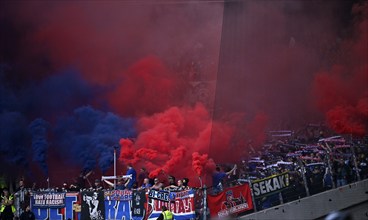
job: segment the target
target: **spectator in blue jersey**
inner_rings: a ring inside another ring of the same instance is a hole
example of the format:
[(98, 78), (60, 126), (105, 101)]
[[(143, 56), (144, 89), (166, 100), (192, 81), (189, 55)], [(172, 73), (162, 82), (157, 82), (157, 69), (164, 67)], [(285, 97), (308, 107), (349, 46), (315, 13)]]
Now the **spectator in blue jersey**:
[(226, 172), (222, 171), (220, 167), (218, 165), (216, 168), (214, 173), (213, 174), (212, 179), (213, 193), (216, 194), (222, 191), (223, 189), (223, 182), (226, 176), (230, 175), (232, 173), (236, 170), (237, 166), (235, 164), (234, 166), (230, 171)]
[(323, 179), (323, 185), (325, 190), (328, 190), (333, 188), (333, 182), (332, 175), (328, 167), (325, 169), (325, 173)]
[(127, 170), (126, 175), (131, 175), (131, 178), (127, 178), (125, 185), (128, 190), (129, 188), (129, 190), (133, 188), (136, 188), (136, 178), (137, 174), (135, 170), (132, 166), (132, 164), (128, 164), (127, 166)]

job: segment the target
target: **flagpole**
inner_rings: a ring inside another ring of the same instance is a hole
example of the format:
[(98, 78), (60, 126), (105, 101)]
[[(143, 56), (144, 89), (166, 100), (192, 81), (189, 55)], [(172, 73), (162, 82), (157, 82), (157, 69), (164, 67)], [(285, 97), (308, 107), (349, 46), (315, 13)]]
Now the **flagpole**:
[[(47, 184), (48, 186), (47, 193), (50, 193), (51, 192), (50, 185), (50, 180), (48, 176), (47, 179)], [(50, 220), (50, 207), (48, 207), (47, 210), (47, 220)]]
[[(116, 147), (114, 147), (114, 175), (116, 178)], [(116, 189), (116, 179), (114, 179), (114, 189)]]

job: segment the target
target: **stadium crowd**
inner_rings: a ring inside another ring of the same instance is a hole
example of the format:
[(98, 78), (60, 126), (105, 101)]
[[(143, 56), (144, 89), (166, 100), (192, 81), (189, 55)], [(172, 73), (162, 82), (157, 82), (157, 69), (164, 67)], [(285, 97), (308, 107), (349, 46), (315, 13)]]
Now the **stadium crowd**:
[(212, 193), (217, 193), (226, 187), (253, 181), (288, 172), (289, 176), (289, 187), (279, 194), (275, 194), (256, 199), (257, 210), (260, 210), (284, 203), (299, 199), (303, 197), (319, 193), (323, 191), (342, 186), (361, 180), (368, 178), (368, 141), (367, 137), (356, 139), (349, 137), (337, 136), (333, 136), (325, 138), (321, 135), (317, 137), (306, 139), (293, 138), (289, 131), (282, 131), (273, 135), (273, 139), (262, 147), (260, 151), (252, 151), (249, 158), (241, 161), (240, 165), (234, 166), (230, 164), (223, 165), (223, 171), (216, 170), (215, 182)]

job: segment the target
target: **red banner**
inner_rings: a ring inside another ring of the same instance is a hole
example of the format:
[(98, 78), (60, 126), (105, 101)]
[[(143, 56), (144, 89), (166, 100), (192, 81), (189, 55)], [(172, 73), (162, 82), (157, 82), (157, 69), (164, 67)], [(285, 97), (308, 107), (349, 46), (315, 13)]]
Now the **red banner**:
[(148, 216), (147, 220), (153, 220), (157, 219), (162, 212), (162, 206), (166, 206), (174, 215), (174, 220), (179, 220), (196, 219), (194, 203), (194, 197), (195, 193), (194, 190), (185, 190), (187, 191), (175, 192), (169, 192), (170, 201), (165, 201), (156, 199), (152, 199), (148, 194), (147, 200), (148, 202), (147, 214)]
[(232, 187), (225, 190), (219, 194), (215, 195), (208, 195), (207, 200), (208, 200), (208, 204), (210, 211), (212, 217), (223, 217), (235, 215), (253, 209), (253, 205), (252, 200), (250, 188), (248, 184)]

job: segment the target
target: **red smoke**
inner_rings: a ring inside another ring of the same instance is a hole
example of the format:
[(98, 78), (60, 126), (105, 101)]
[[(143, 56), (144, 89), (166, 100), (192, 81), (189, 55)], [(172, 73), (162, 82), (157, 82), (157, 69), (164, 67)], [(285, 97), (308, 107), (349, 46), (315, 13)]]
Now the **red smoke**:
[(246, 129), (247, 137), (252, 140), (253, 144), (256, 146), (258, 146), (262, 144), (266, 141), (266, 138), (265, 129), (268, 123), (269, 119), (267, 115), (263, 113), (258, 113), (255, 117), (250, 123), (246, 125)]
[[(259, 149), (263, 144), (266, 140), (266, 130), (269, 125), (269, 117), (265, 113), (259, 112), (252, 118), (243, 113), (234, 114), (225, 119), (220, 120), (222, 121), (226, 121), (226, 123), (213, 123), (212, 130), (211, 143), (211, 147), (209, 150), (209, 156), (214, 159), (218, 163), (227, 163), (235, 158), (238, 160), (243, 157), (249, 156), (249, 151), (251, 147)], [(222, 125), (224, 124), (228, 125), (225, 127)], [(223, 137), (219, 140), (218, 137)], [(227, 144), (227, 147), (222, 146)]]
[(192, 155), (192, 166), (193, 170), (197, 173), (197, 175), (201, 177), (203, 175), (203, 171), (207, 168), (209, 170), (214, 170), (215, 166), (216, 166), (213, 161), (214, 160), (209, 159), (207, 154), (204, 154), (202, 155), (197, 152), (194, 152)]
[[(188, 177), (193, 180), (197, 180), (198, 176), (203, 177), (215, 168), (215, 163), (208, 153), (211, 151), (217, 162), (225, 163), (239, 160), (244, 154), (246, 147), (242, 144), (233, 144), (235, 128), (233, 123), (216, 122), (212, 121), (208, 112), (202, 104), (198, 104), (194, 107), (171, 107), (162, 113), (158, 113), (148, 117), (142, 117), (138, 122), (138, 128), (139, 134), (136, 140), (121, 139), (120, 143), (121, 147), (120, 161), (127, 163), (131, 163), (138, 167), (143, 166), (147, 167), (150, 172), (150, 177), (158, 176), (162, 173), (174, 175), (181, 178)], [(263, 115), (259, 115), (250, 123), (245, 131), (247, 135), (243, 137), (241, 143), (245, 143), (248, 138), (254, 140), (255, 144), (261, 144), (264, 140), (263, 133), (267, 121), (267, 117)], [(195, 181), (191, 181), (195, 185), (199, 184)], [(210, 143), (212, 139), (211, 149), (209, 149)]]
[(337, 106), (327, 112), (326, 115), (327, 121), (330, 126), (338, 133), (343, 134), (351, 134), (363, 136), (366, 132), (366, 128), (363, 120), (367, 120), (367, 116), (360, 115), (356, 108), (353, 106)]
[[(120, 161), (127, 163), (132, 163), (138, 166), (146, 166), (150, 172), (150, 177), (157, 176), (162, 172), (175, 175), (180, 178), (187, 177), (191, 179), (197, 179), (196, 176), (202, 176), (205, 169), (214, 168), (213, 162), (207, 155), (210, 137), (210, 130), (212, 122), (208, 113), (202, 104), (197, 104), (194, 108), (186, 107), (180, 108), (176, 107), (172, 107), (161, 113), (157, 113), (150, 117), (143, 117), (138, 122), (138, 129), (140, 133), (135, 141), (124, 139), (120, 140), (121, 148)], [(215, 147), (219, 149), (228, 147), (232, 130), (226, 124), (221, 124), (221, 128), (222, 134), (217, 137), (218, 143)], [(197, 184), (193, 180), (192, 184)]]
[(101, 85), (111, 85), (122, 78), (122, 72), (138, 60), (152, 54), (163, 59), (172, 66), (186, 64), (181, 61), (193, 61), (193, 57), (203, 56), (198, 50), (193, 51), (197, 44), (206, 47), (206, 62), (212, 61), (212, 57), (217, 57), (218, 41), (220, 39), (222, 4), (173, 4), (142, 2), (111, 1), (107, 2), (59, 1), (40, 2), (30, 1), (5, 3), (6, 8), (2, 12), (14, 22), (14, 26), (18, 28), (22, 38), (14, 47), (19, 50), (17, 59), (33, 68), (34, 74), (41, 74), (36, 71), (48, 66), (47, 74), (71, 66), (77, 68), (89, 82)]
[(367, 3), (364, 6), (354, 7), (353, 12), (360, 15), (356, 17), (362, 19), (356, 24), (354, 34), (350, 39), (346, 39), (342, 44), (340, 50), (345, 52), (341, 54), (341, 59), (327, 71), (322, 71), (317, 74), (314, 80), (313, 90), (316, 104), (320, 110), (324, 112), (328, 125), (338, 133), (345, 134), (351, 134), (361, 136), (367, 134), (368, 130), (368, 69), (367, 62), (368, 58), (367, 33)]
[(156, 57), (151, 56), (140, 60), (130, 67), (119, 84), (117, 85), (115, 90), (109, 95), (109, 102), (115, 110), (117, 112), (123, 115), (131, 115), (150, 114), (162, 111), (177, 101), (181, 100), (179, 90), (179, 81), (177, 78), (177, 74), (170, 72), (164, 64)]

